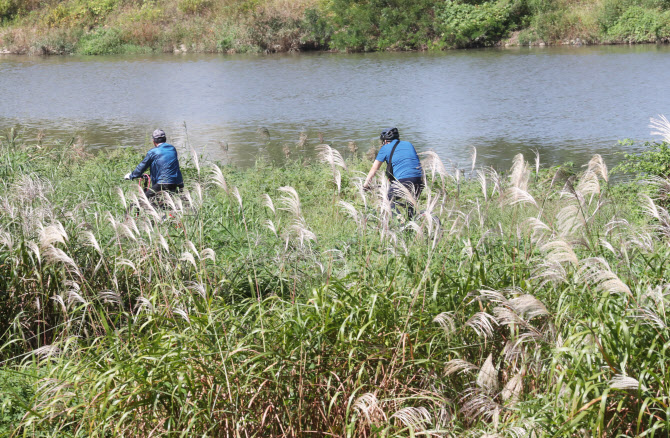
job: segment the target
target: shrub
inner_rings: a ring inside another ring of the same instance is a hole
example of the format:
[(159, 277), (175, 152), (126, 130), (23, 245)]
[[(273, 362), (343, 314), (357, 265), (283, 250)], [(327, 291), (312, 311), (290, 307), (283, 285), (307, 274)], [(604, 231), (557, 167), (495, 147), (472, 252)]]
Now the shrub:
[(116, 0), (80, 0), (79, 7), (81, 11), (92, 16), (96, 18), (105, 16), (116, 8), (118, 1)]
[[(614, 172), (627, 173), (632, 173), (642, 177), (650, 175), (664, 177), (670, 177), (670, 143), (666, 142), (645, 142), (640, 146), (644, 149), (638, 153), (625, 153), (623, 161), (613, 169)], [(622, 140), (621, 144), (628, 147), (635, 147), (636, 145), (632, 140)]]
[(50, 30), (40, 38), (32, 43), (31, 52), (43, 55), (55, 55), (70, 54), (75, 52), (78, 41), (83, 33), (82, 30), (75, 28), (59, 28)]
[(0, 0), (0, 22), (11, 19), (17, 13), (18, 9), (18, 5), (16, 0)]
[(434, 12), (433, 8), (434, 2), (427, 0), (333, 0), (329, 5), (327, 10), (332, 18), (333, 26), (332, 46), (338, 50), (357, 51), (362, 51), (392, 49), (419, 49), (435, 36), (433, 21)]
[(612, 27), (616, 26), (622, 16), (632, 8), (658, 11), (670, 8), (670, 0), (604, 0), (601, 5), (598, 12), (598, 21), (601, 31), (606, 34)]
[(327, 47), (333, 35), (333, 29), (332, 22), (326, 17), (325, 13), (315, 8), (307, 8), (304, 13), (303, 25), (310, 40), (315, 48), (323, 47)]
[(218, 37), (217, 50), (224, 52), (228, 52), (233, 50), (237, 50), (239, 45), (239, 38), (238, 29), (231, 24), (226, 24), (221, 27), (218, 33)]
[(494, 44), (507, 34), (511, 24), (511, 5), (507, 3), (493, 2), (485, 2), (478, 5), (454, 2), (445, 2), (436, 8), (435, 15), (436, 20), (439, 24), (440, 34), (440, 40), (444, 46), (451, 47), (486, 46)]
[(634, 42), (640, 42), (655, 41), (667, 35), (669, 29), (667, 23), (670, 18), (670, 14), (635, 6), (626, 10), (618, 19), (613, 26), (608, 29), (607, 36), (613, 40), (617, 41)]
[(211, 0), (179, 0), (178, 7), (180, 11), (186, 14), (194, 15), (198, 15), (203, 13), (207, 11), (212, 5)]
[(114, 54), (122, 52), (122, 46), (123, 42), (119, 31), (115, 29), (99, 29), (99, 30), (84, 36), (79, 42), (77, 49), (78, 52), (85, 55), (91, 55)]

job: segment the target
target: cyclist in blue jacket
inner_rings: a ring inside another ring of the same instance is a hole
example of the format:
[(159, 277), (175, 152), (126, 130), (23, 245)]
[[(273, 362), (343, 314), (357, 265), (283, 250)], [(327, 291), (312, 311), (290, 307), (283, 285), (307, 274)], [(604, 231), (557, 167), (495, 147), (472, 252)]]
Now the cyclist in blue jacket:
[[(413, 145), (407, 141), (400, 141), (398, 129), (394, 127), (385, 130), (381, 132), (380, 138), (383, 144), (372, 166), (364, 184), (366, 188), (383, 162), (387, 162), (387, 175), (391, 182), (396, 181), (406, 187), (418, 198), (424, 186), (423, 179), (423, 170), (417, 153)], [(398, 190), (390, 186), (388, 194), (388, 198), (392, 203), (392, 209), (397, 212), (396, 200), (399, 195)], [(414, 216), (414, 211), (412, 207), (408, 205), (407, 212), (410, 219)]]
[(130, 180), (141, 177), (146, 170), (150, 169), (151, 180), (152, 185), (144, 191), (148, 198), (152, 198), (159, 192), (164, 191), (177, 192), (183, 189), (184, 185), (178, 159), (178, 155), (175, 147), (166, 141), (166, 135), (164, 131), (160, 129), (156, 129), (152, 135), (154, 148), (150, 149), (143, 160), (134, 171), (125, 175), (125, 180)]

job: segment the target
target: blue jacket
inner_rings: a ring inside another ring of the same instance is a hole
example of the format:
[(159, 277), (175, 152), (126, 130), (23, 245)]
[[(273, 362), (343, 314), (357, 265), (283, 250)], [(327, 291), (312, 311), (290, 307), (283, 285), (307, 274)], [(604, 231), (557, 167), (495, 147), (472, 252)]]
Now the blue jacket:
[[(414, 147), (410, 142), (404, 141), (399, 141), (392, 158), (393, 172), (395, 179), (400, 179), (418, 177), (422, 177), (422, 167), (416, 151)], [(386, 162), (388, 167), (388, 160), (396, 140), (394, 140), (389, 143), (382, 146), (376, 158), (377, 161)]]
[(130, 175), (131, 179), (139, 178), (146, 170), (150, 168), (151, 180), (151, 184), (183, 184), (183, 180), (179, 164), (177, 152), (173, 145), (166, 143), (162, 143), (148, 151), (144, 159)]

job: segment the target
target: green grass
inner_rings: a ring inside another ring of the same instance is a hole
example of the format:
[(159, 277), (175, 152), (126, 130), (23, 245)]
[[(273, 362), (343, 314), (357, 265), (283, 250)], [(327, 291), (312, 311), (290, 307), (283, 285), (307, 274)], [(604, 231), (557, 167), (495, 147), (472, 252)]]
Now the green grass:
[(345, 169), (332, 149), (321, 149), (322, 163), (298, 156), (279, 166), (260, 156), (254, 169), (218, 168), (181, 154), (188, 192), (166, 220), (145, 207), (139, 216), (126, 216), (126, 206), (139, 196), (136, 184), (119, 179), (142, 158), (136, 151), (120, 150), (89, 156), (77, 142), (29, 141), (10, 131), (1, 141), (0, 274), (2, 339), (0, 385), (3, 389), (0, 430), (26, 436), (405, 436), (428, 432), (436, 436), (529, 436), (577, 436), (585, 429), (595, 436), (665, 436), (669, 419), (668, 325), (670, 226), (667, 211), (643, 196), (650, 186), (610, 184), (605, 164), (596, 156), (586, 167), (544, 167), (517, 157), (507, 173), (468, 165), (467, 175), (444, 168), (436, 155), (424, 155), (428, 186), (418, 203), (441, 220), (440, 229), (427, 219), (405, 224), (389, 216), (383, 189), (365, 193), (358, 187), (371, 162), (348, 152)]

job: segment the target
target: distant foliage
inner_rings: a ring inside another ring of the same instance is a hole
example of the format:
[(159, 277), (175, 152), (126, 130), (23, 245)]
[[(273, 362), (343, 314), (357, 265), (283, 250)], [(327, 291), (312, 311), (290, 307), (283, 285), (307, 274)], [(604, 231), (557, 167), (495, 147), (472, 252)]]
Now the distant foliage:
[(208, 10), (212, 5), (212, 0), (180, 0), (178, 4), (178, 9), (184, 13), (195, 15), (201, 14)]
[(424, 47), (427, 42), (432, 40), (435, 34), (433, 26), (434, 6), (435, 2), (431, 0), (332, 0), (327, 8), (334, 32), (332, 36), (331, 45), (334, 49), (360, 51), (395, 49), (416, 49)]
[(11, 19), (18, 11), (18, 5), (16, 0), (0, 0), (0, 22)]
[[(641, 177), (650, 176), (670, 177), (670, 143), (666, 142), (644, 142), (642, 145), (644, 151), (637, 153), (624, 154), (624, 161), (613, 169), (618, 172), (636, 174)], [(621, 143), (632, 148), (636, 144), (630, 140), (626, 140)]]
[(474, 4), (454, 2), (444, 2), (436, 7), (436, 20), (440, 30), (440, 39), (437, 47), (454, 47), (487, 46), (495, 44), (507, 34), (511, 25), (513, 24), (512, 5), (506, 2), (484, 2), (480, 4)]
[[(18, 53), (70, 53), (83, 47), (86, 53), (124, 53), (137, 51), (139, 46), (158, 51), (278, 52), (316, 50), (358, 51), (421, 50), (507, 45), (670, 42), (670, 0), (291, 0), (234, 0), (222, 2), (211, 0), (68, 0), (54, 1), (24, 0), (0, 0), (0, 48)], [(86, 41), (63, 44), (41, 44), (44, 40), (60, 38), (67, 29), (77, 29)], [(17, 29), (28, 36), (25, 41), (14, 42), (13, 35)], [(122, 35), (123, 44), (114, 44), (115, 35)]]
[(607, 32), (608, 37), (616, 41), (635, 42), (655, 41), (670, 36), (670, 12), (662, 12), (635, 6), (628, 9), (624, 12)]
[(82, 54), (87, 55), (101, 55), (121, 53), (123, 52), (123, 42), (120, 31), (114, 29), (100, 29), (85, 36), (80, 40), (77, 51)]

